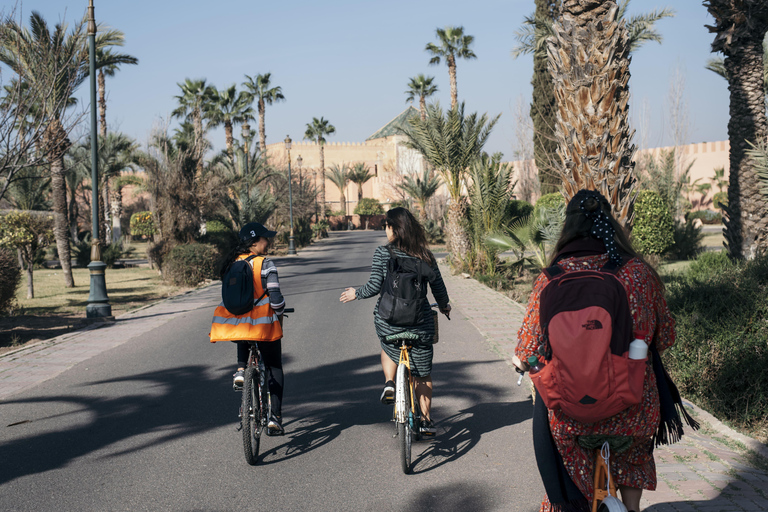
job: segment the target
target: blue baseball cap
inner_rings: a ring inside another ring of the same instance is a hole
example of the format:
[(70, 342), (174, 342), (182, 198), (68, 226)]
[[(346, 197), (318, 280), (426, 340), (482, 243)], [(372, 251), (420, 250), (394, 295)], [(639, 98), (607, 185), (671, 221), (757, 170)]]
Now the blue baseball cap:
[(272, 238), (276, 236), (276, 231), (271, 231), (261, 224), (253, 222), (254, 223), (248, 223), (241, 228), (238, 235), (242, 243), (247, 243), (259, 237)]

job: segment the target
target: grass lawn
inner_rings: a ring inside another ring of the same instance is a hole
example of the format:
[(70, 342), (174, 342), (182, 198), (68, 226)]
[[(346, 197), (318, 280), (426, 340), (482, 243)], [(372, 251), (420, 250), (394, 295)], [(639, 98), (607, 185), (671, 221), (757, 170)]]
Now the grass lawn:
[[(22, 282), (17, 293), (18, 308), (11, 316), (0, 318), (0, 353), (14, 347), (32, 341), (54, 337), (79, 327), (85, 316), (85, 309), (90, 291), (90, 275), (88, 269), (72, 269), (76, 288), (66, 289), (61, 269), (43, 269), (34, 271), (34, 284), (35, 298), (26, 300), (26, 275), (22, 275)], [(105, 275), (112, 313), (116, 316), (158, 300), (166, 298), (188, 290), (164, 283), (157, 271), (144, 267), (139, 268), (107, 269)]]

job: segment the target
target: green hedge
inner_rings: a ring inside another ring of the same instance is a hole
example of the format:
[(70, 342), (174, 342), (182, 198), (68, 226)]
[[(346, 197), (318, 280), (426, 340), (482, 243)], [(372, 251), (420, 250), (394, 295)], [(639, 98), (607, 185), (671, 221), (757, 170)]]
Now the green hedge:
[(152, 213), (151, 211), (143, 211), (137, 212), (131, 215), (129, 227), (130, 227), (130, 232), (132, 236), (151, 236), (155, 234), (156, 230)]
[(164, 277), (175, 285), (184, 286), (195, 286), (206, 279), (214, 279), (218, 277), (217, 273), (219, 256), (218, 252), (214, 246), (206, 244), (193, 243), (178, 245), (169, 251), (163, 262), (162, 267)]
[(534, 206), (526, 201), (522, 200), (510, 200), (507, 205), (505, 211), (505, 216), (512, 221), (529, 216), (534, 210)]
[(380, 215), (384, 213), (384, 210), (382, 206), (379, 201), (373, 198), (362, 198), (356, 206), (353, 213), (359, 215)]
[(635, 203), (635, 214), (632, 235), (633, 246), (641, 253), (648, 255), (661, 255), (674, 243), (674, 227), (672, 216), (660, 195), (653, 191), (645, 190), (640, 192)]
[(12, 308), (15, 301), (16, 292), (21, 280), (21, 271), (16, 253), (8, 249), (0, 248), (0, 314), (3, 314)]
[(540, 197), (536, 202), (534, 207), (536, 211), (537, 211), (543, 208), (555, 208), (561, 205), (566, 203), (565, 199), (561, 193), (556, 192), (554, 193), (546, 194)]
[(711, 210), (699, 210), (697, 211), (692, 211), (687, 214), (686, 218), (691, 220), (700, 219), (703, 224), (714, 225), (722, 223), (722, 213)]
[(724, 252), (702, 254), (686, 274), (672, 276), (667, 285), (668, 304), (676, 320), (677, 344), (664, 355), (667, 366), (682, 394), (718, 417), (748, 429), (763, 430), (768, 426), (768, 290), (768, 256), (762, 256), (745, 263), (733, 263)]

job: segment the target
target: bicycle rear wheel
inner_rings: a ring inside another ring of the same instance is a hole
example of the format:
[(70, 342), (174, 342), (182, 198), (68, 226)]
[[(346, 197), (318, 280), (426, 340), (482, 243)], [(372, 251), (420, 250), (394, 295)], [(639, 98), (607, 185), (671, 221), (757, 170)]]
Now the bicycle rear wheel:
[(407, 474), (411, 471), (411, 453), (413, 434), (411, 412), (411, 399), (409, 385), (409, 370), (405, 364), (399, 364), (396, 375), (396, 404), (397, 412), (396, 416), (398, 432), (400, 443), (401, 466), (404, 473)]
[(259, 372), (252, 366), (246, 369), (244, 375), (244, 384), (242, 394), (242, 404), (241, 423), (245, 458), (248, 464), (252, 465), (256, 465), (258, 457), (260, 445), (260, 437), (262, 429), (262, 401), (260, 400), (259, 381)]

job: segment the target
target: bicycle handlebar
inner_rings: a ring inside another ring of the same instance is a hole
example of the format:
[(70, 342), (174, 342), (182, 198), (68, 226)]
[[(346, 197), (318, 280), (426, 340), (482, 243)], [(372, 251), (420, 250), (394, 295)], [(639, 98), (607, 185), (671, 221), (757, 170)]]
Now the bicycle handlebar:
[(283, 313), (294, 313), (295, 311), (295, 309), (293, 308), (284, 308)]

